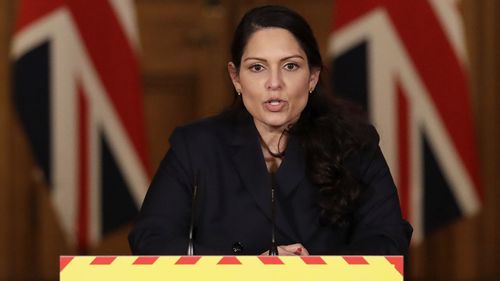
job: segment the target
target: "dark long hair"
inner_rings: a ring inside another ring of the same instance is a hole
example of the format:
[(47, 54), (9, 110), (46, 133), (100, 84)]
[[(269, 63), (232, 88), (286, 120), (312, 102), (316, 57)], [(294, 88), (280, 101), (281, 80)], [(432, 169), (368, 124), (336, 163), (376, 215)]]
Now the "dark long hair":
[[(362, 148), (365, 142), (360, 131), (363, 122), (358, 118), (353, 118), (348, 109), (335, 99), (321, 78), (324, 74), (322, 70), (318, 87), (310, 94), (307, 104), (298, 121), (289, 129), (288, 133), (299, 138), (306, 155), (306, 172), (308, 177), (319, 189), (319, 202), (322, 212), (322, 220), (339, 225), (347, 224), (361, 192), (361, 186), (345, 166), (346, 159), (352, 154)], [(236, 29), (231, 48), (232, 61), (238, 70), (241, 64), (241, 59), (246, 45), (251, 35), (258, 30), (272, 27), (285, 29), (292, 33), (306, 54), (310, 68), (324, 69), (317, 42), (309, 25), (299, 14), (283, 6), (262, 6), (253, 9), (245, 14)], [(245, 109), (240, 96), (235, 95), (235, 100), (231, 110), (240, 111)]]

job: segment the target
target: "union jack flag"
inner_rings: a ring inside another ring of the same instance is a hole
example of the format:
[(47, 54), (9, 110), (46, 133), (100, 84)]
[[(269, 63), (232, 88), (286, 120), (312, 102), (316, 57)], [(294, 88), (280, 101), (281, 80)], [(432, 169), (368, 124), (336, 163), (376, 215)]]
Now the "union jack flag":
[(132, 219), (142, 202), (148, 183), (147, 163), (142, 96), (137, 55), (139, 46), (133, 0), (20, 0), (18, 6), (19, 10), (11, 52), (13, 63), (13, 99), (40, 168), (49, 187), (53, 204), (69, 243), (83, 251), (100, 240), (102, 236), (115, 230)]
[(469, 92), (466, 51), (462, 22), (457, 0), (419, 0), (411, 1), (389, 0), (367, 0), (359, 1), (337, 0), (335, 4), (334, 19), (328, 52), (333, 56), (333, 80), (336, 93), (356, 101), (364, 106), (381, 135), (381, 146), (399, 190), (403, 213), (414, 226), (414, 242), (419, 242), (428, 233), (459, 217), (473, 215), (480, 209), (481, 203), (480, 183), (473, 122)]

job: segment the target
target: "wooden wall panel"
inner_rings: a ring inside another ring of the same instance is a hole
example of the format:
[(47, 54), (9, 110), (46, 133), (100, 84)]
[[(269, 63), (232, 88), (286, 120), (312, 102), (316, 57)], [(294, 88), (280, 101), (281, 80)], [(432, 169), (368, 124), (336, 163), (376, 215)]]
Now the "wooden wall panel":
[(143, 0), (137, 2), (137, 8), (142, 50), (141, 64), (145, 75), (172, 72), (181, 75), (191, 74), (196, 71), (196, 63), (199, 58), (199, 49), (197, 44), (201, 41), (205, 40), (200, 32), (198, 24), (198, 18), (202, 10), (201, 1), (165, 1)]
[(232, 87), (227, 70), (227, 64), (229, 60), (229, 49), (230, 39), (229, 37), (232, 32), (228, 32), (227, 27), (229, 23), (228, 16), (231, 11), (225, 6), (228, 1), (219, 1), (219, 4), (215, 4), (209, 5), (205, 4), (198, 23), (201, 29), (202, 38), (206, 38), (205, 41), (198, 45), (200, 49), (200, 57), (196, 64), (199, 77), (199, 87), (196, 91), (196, 117), (202, 117), (220, 112), (230, 104), (233, 99), (233, 94)]
[(484, 201), (483, 209), (478, 220), (480, 224), (478, 228), (480, 232), (479, 239), (475, 241), (478, 246), (478, 258), (480, 262), (478, 270), (485, 280), (498, 278), (500, 274), (500, 209), (499, 205), (500, 193), (498, 186), (500, 179), (499, 173), (500, 169), (500, 130), (498, 124), (500, 120), (500, 100), (498, 96), (500, 89), (500, 33), (499, 28), (500, 4), (496, 1), (475, 1), (469, 0), (464, 3), (464, 12), (467, 23), (468, 39), (471, 57), (471, 69), (473, 84), (474, 103), (477, 114), (478, 138), (482, 168)]
[(192, 82), (197, 80), (193, 75), (189, 76), (171, 75), (173, 76), (163, 75), (156, 77), (149, 76), (144, 78), (144, 84), (146, 93), (145, 98), (147, 131), (149, 148), (151, 159), (151, 164), (153, 171), (157, 168), (165, 153), (169, 147), (168, 139), (174, 128), (180, 124), (188, 123), (195, 115), (195, 107), (194, 103), (196, 90), (196, 84)]
[[(11, 222), (9, 228), (9, 237), (11, 252), (10, 269), (13, 276), (26, 279), (32, 279), (37, 276), (38, 268), (36, 252), (36, 241), (39, 233), (36, 230), (37, 224), (37, 198), (33, 188), (33, 160), (28, 147), (27, 140), (17, 121), (13, 120), (10, 131), (11, 135), (11, 157), (10, 161), (11, 175), (11, 186), (13, 187), (11, 199), (13, 203), (10, 210)], [(33, 265), (33, 270), (26, 270), (27, 263)]]
[(10, 186), (9, 168), (10, 164), (10, 155), (9, 150), (10, 140), (8, 130), (10, 126), (10, 110), (8, 94), (8, 65), (5, 63), (8, 59), (8, 32), (10, 25), (8, 13), (9, 11), (9, 4), (7, 0), (0, 0), (0, 133), (0, 221), (0, 254), (0, 280), (6, 280), (9, 276), (9, 228), (7, 227), (10, 223), (10, 190), (6, 187)]

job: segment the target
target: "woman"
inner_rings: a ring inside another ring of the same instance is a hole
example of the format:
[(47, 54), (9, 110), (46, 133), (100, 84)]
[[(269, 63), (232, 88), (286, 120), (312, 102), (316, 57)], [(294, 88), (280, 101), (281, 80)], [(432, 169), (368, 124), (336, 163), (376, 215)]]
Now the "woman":
[(227, 67), (235, 89), (236, 102), (231, 109), (219, 115), (176, 129), (170, 138), (171, 148), (162, 162), (147, 193), (140, 215), (128, 240), (134, 254), (231, 254), (257, 255), (277, 251), (280, 255), (371, 254), (397, 255), (407, 253), (412, 228), (402, 219), (396, 189), (378, 144), (378, 137), (373, 128), (353, 118), (340, 106), (332, 101), (329, 94), (319, 89), (322, 61), (315, 38), (309, 26), (301, 16), (285, 7), (265, 6), (251, 10), (244, 16), (235, 32), (232, 48), (232, 60)]

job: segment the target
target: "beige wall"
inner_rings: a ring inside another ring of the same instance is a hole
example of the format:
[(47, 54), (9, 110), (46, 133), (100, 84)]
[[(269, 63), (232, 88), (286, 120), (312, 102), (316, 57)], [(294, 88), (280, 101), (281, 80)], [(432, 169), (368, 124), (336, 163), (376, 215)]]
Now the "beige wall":
[[(207, 7), (202, 0), (169, 1), (137, 0), (143, 53), (141, 66), (144, 85), (148, 143), (150, 147), (151, 167), (156, 167), (167, 148), (167, 137), (176, 125), (218, 110), (230, 101), (229, 82), (226, 77), (224, 63), (227, 59), (229, 36), (238, 18), (247, 7), (268, 1), (221, 1), (222, 7)], [(500, 189), (495, 187), (500, 180), (500, 134), (498, 126), (500, 119), (500, 33), (499, 29), (500, 5), (497, 1), (479, 0), (464, 0), (463, 7), (470, 58), (472, 99), (475, 108), (485, 201), (481, 214), (475, 217), (462, 220), (427, 238), (422, 245), (412, 248), (408, 280), (496, 280), (500, 274)], [(8, 52), (16, 0), (0, 0), (0, 236), (0, 280), (58, 280), (58, 255), (74, 253), (65, 243), (49, 201), (44, 184), (36, 179), (33, 172), (35, 166), (24, 134), (19, 125), (10, 103), (9, 86)], [(311, 1), (283, 0), (274, 3), (284, 3), (300, 11), (311, 23), (325, 55), (333, 3), (329, 0)], [(94, 254), (129, 254), (126, 242), (127, 227), (107, 238), (89, 253)], [(31, 270), (25, 270), (29, 264)]]

